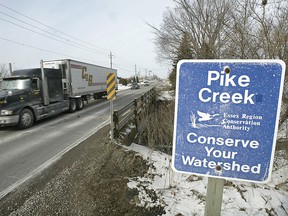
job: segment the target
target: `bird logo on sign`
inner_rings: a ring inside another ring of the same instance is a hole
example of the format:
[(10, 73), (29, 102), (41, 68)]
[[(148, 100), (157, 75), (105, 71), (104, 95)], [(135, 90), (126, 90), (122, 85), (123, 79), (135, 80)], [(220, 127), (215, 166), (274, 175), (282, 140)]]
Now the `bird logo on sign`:
[(208, 121), (213, 119), (215, 117), (220, 115), (218, 114), (214, 114), (212, 115), (208, 113), (201, 112), (197, 110), (198, 117), (199, 116), (201, 117), (197, 120), (200, 121)]

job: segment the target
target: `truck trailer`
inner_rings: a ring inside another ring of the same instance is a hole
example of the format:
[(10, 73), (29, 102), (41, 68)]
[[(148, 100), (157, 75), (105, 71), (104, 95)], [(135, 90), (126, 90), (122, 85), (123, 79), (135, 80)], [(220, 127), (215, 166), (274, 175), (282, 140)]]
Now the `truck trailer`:
[(16, 125), (22, 129), (28, 128), (32, 126), (34, 122), (66, 111), (73, 112), (80, 110), (84, 107), (84, 102), (88, 103), (89, 98), (93, 97), (94, 99), (101, 98), (107, 94), (106, 77), (107, 73), (115, 73), (115, 79), (117, 79), (117, 70), (68, 59), (63, 60), (41, 61), (41, 67), (39, 68), (16, 70), (11, 73), (11, 76), (3, 79), (0, 94), (0, 126)]

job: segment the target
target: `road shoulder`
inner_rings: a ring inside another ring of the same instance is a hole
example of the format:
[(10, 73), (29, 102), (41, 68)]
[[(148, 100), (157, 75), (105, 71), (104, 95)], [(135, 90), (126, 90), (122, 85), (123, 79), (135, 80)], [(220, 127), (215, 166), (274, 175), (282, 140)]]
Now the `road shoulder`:
[(40, 174), (22, 185), (2, 199), (0, 202), (0, 214), (3, 215), (98, 215), (156, 215), (152, 208), (148, 210), (144, 208), (135, 206), (134, 202), (130, 202), (138, 196), (137, 191), (130, 190), (127, 186), (128, 179), (137, 176), (143, 176), (147, 171), (148, 167), (143, 159), (133, 152), (116, 145), (110, 143), (108, 135), (110, 126), (106, 126), (98, 131), (86, 140), (68, 152), (60, 159)]

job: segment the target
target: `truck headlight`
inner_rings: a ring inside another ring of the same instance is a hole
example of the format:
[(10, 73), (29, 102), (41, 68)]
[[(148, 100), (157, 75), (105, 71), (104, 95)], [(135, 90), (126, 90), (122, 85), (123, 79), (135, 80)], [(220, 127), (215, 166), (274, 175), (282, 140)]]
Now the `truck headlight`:
[(11, 110), (1, 110), (0, 114), (3, 116), (10, 115), (12, 115), (13, 111)]

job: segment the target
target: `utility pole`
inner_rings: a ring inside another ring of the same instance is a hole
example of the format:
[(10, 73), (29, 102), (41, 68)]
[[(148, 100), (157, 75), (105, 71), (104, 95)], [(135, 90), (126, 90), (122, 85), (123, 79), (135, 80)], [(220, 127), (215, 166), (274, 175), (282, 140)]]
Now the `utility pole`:
[(135, 78), (137, 76), (137, 72), (136, 63), (135, 66)]
[(136, 63), (135, 66), (135, 80), (137, 83), (137, 72)]
[(113, 58), (112, 52), (110, 50), (110, 56), (109, 54), (110, 62), (110, 68), (114, 67), (113, 66), (112, 58)]

